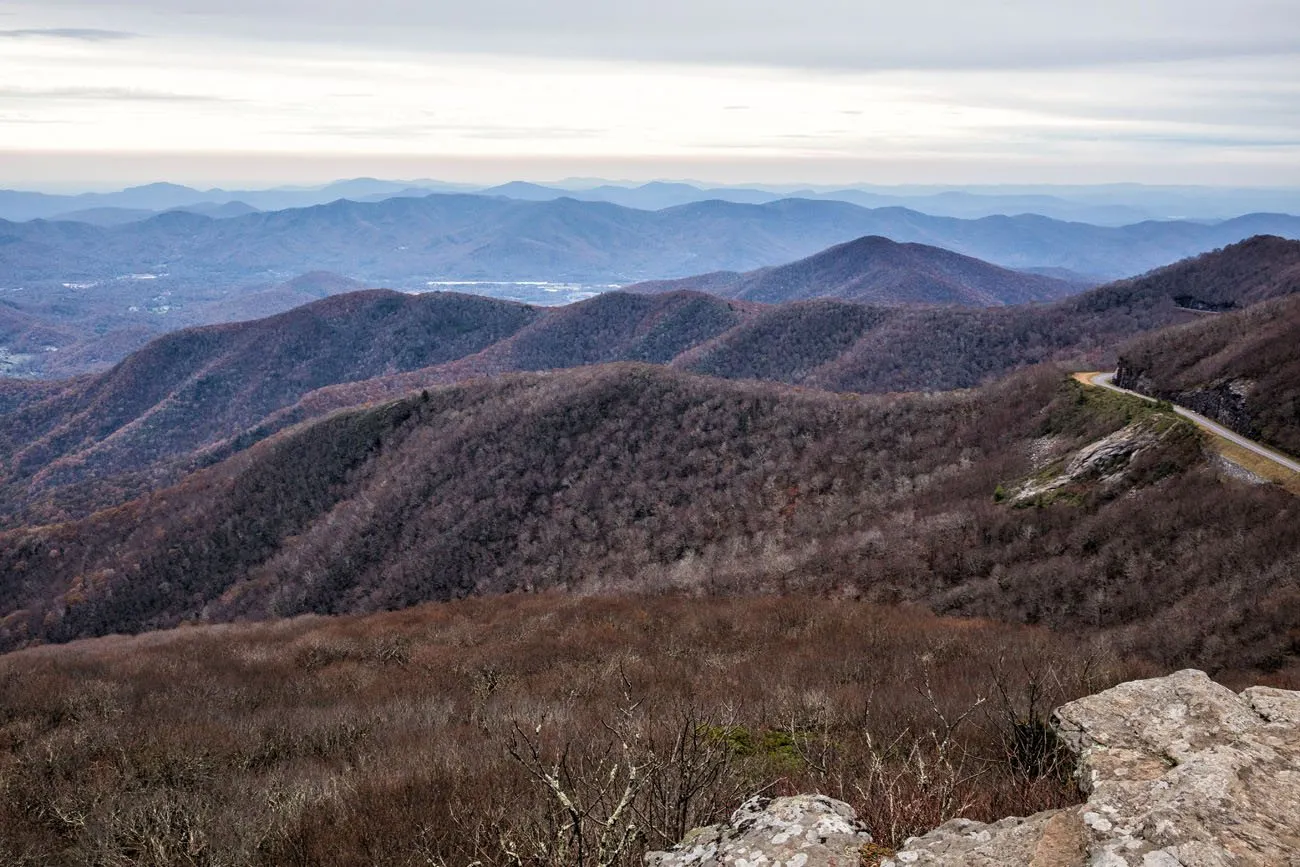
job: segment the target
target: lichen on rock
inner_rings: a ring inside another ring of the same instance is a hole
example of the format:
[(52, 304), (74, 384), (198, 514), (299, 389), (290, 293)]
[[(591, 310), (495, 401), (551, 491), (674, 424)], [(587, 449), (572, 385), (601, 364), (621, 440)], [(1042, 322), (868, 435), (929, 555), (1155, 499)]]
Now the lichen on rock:
[[(1084, 805), (986, 824), (959, 818), (915, 839), (880, 864), (886, 867), (1300, 867), (1300, 693), (1255, 686), (1237, 695), (1198, 671), (1187, 670), (1161, 678), (1131, 682), (1063, 706), (1053, 716), (1054, 731), (1078, 757), (1078, 774), (1088, 800)], [(725, 824), (694, 831), (675, 851), (647, 856), (649, 867), (821, 867), (858, 865), (858, 854), (871, 838), (848, 805), (818, 795), (748, 802)]]
[(645, 857), (648, 867), (795, 867), (858, 867), (862, 847), (873, 841), (849, 805), (823, 796), (802, 795), (775, 799), (752, 798), (739, 808), (728, 822), (691, 831), (676, 848), (667, 852), (652, 852)]
[(1057, 733), (1079, 757), (1080, 782), (1089, 796), (1084, 806), (986, 825), (958, 819), (910, 842), (882, 867), (980, 867), (996, 865), (1044, 867), (1296, 867), (1300, 864), (1300, 693), (1256, 687), (1237, 695), (1195, 670), (1156, 679), (1127, 683), (1058, 708), (1053, 721)]

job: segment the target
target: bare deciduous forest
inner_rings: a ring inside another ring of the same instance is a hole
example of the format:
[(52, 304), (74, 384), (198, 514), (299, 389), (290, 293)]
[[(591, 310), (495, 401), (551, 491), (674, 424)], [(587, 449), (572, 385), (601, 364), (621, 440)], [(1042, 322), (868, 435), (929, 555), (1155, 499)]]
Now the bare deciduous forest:
[(1292, 494), (1224, 471), (1195, 429), (1163, 406), (1076, 383), (1055, 361), (1111, 359), (1118, 339), (1220, 311), (1218, 317), (1140, 339), (1124, 350), (1125, 364), (1170, 394), (1252, 377), (1242, 423), (1289, 444), (1296, 315), (1293, 293), (1300, 243), (1261, 238), (1055, 304), (996, 311), (890, 310), (827, 300), (770, 308), (685, 293), (648, 297), (616, 293), (553, 313), (460, 295), (414, 301), (390, 292), (349, 294), (261, 323), (189, 331), (156, 342), (106, 375), (57, 384), (0, 382), (6, 527), (1, 538), (0, 861), (17, 865), (473, 865), (629, 867), (756, 794), (819, 791), (853, 804), (885, 852), (952, 816), (989, 820), (1079, 802), (1071, 764), (1047, 723), (1052, 707), (1132, 678), (1197, 666), (1229, 685), (1300, 686), (1300, 512)]
[(515, 371), (535, 371), (623, 361), (651, 362), (729, 379), (759, 379), (839, 391), (872, 393), (972, 388), (1041, 362), (1078, 363), (1092, 369), (1113, 364), (1115, 346), (1124, 339), (1196, 317), (1191, 309), (1231, 309), (1297, 291), (1300, 242), (1261, 237), (1054, 303), (990, 309), (876, 307), (826, 300), (774, 306), (747, 304), (686, 292), (649, 297), (615, 291), (582, 303), (546, 311), (499, 300), (438, 293), (416, 298), (380, 290), (336, 296), (266, 320), (182, 331), (159, 339), (105, 374), (74, 379), (57, 386), (0, 386), (0, 526), (61, 522), (121, 503), (175, 481), (213, 454), (228, 454), (288, 425), (337, 409), (403, 396), (415, 390)]
[(0, 585), (7, 645), (172, 627), (187, 621), (374, 611), (486, 593), (564, 589), (583, 593), (670, 592), (722, 595), (795, 592), (830, 593), (885, 603), (921, 601), (939, 610), (1112, 635), (1126, 648), (1166, 665), (1281, 670), (1296, 666), (1295, 501), (1283, 491), (1220, 477), (1190, 426), (1175, 423), (1111, 478), (1080, 476), (1039, 504), (1001, 502), (999, 490), (1061, 470), (1076, 450), (1157, 411), (1141, 401), (1084, 388), (1053, 368), (1035, 369), (978, 392), (872, 398), (712, 379), (631, 364), (511, 377), (439, 389), (291, 429), (159, 493), (79, 522), (0, 534), (0, 569), (15, 579)]
[(1127, 344), (1121, 349), (1120, 378), (1125, 385), (1193, 408), (1252, 438), (1260, 439), (1292, 454), (1300, 454), (1300, 312), (1300, 298), (1289, 296), (1234, 312), (1215, 315), (1181, 327), (1159, 331)]

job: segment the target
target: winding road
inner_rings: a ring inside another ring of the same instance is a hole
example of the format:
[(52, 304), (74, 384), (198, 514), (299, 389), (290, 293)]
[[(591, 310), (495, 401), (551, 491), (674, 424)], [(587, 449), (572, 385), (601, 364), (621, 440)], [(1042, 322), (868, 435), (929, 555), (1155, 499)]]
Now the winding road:
[[(1300, 462), (1279, 453), (1257, 442), (1244, 437), (1200, 414), (1174, 404), (1173, 409), (1179, 415), (1191, 421), (1203, 429), (1294, 473), (1300, 474)], [(1116, 373), (1098, 373), (1088, 377), (1091, 384), (1117, 392), (1136, 397), (1152, 403), (1159, 402), (1154, 398), (1112, 384)]]

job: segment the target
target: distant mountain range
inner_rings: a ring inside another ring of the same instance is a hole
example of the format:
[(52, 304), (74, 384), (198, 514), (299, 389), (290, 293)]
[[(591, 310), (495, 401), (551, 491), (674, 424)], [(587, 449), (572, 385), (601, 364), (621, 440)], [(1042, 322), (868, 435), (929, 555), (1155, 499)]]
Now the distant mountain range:
[[(829, 296), (883, 303), (1003, 304), (1052, 299), (1103, 280), (1083, 274), (1132, 274), (1262, 233), (1300, 238), (1300, 216), (1252, 215), (1217, 224), (1154, 222), (1112, 229), (1030, 216), (956, 220), (897, 209), (870, 210), (840, 202), (787, 199), (759, 206), (707, 201), (652, 212), (572, 199), (532, 202), (497, 197), (442, 194), (365, 203), (342, 200), (309, 208), (259, 212), (220, 219), (180, 210), (112, 228), (48, 220), (0, 225), (0, 333), (0, 371), (23, 375), (67, 375), (104, 368), (157, 335), (180, 327), (267, 316), (336, 292), (381, 285), (416, 291), (445, 287), (546, 305), (588, 296), (617, 285), (706, 274), (677, 285), (747, 298), (773, 300)], [(283, 288), (285, 282), (310, 271), (318, 285)]]
[(109, 207), (101, 207), (58, 214), (49, 219), (53, 221), (66, 221), (87, 223), (99, 226), (118, 226), (142, 221), (163, 213), (174, 212), (197, 214), (218, 219), (241, 216), (258, 212), (258, 209), (239, 201), (232, 201), (224, 203), (202, 202), (190, 205), (162, 210), (155, 210)]
[(761, 205), (789, 197), (846, 202), (868, 208), (901, 207), (931, 215), (971, 219), (996, 215), (1036, 214), (1060, 220), (1117, 226), (1152, 220), (1182, 219), (1216, 221), (1251, 212), (1300, 213), (1300, 190), (1241, 189), (1198, 187), (1156, 187), (1132, 184), (1080, 186), (873, 187), (727, 186), (659, 181), (643, 184), (573, 180), (544, 185), (521, 181), (490, 187), (425, 180), (405, 182), (360, 178), (309, 188), (282, 188), (262, 190), (202, 190), (163, 182), (110, 193), (93, 193), (74, 196), (0, 190), (0, 219), (23, 221), (35, 218), (125, 222), (173, 209), (215, 208), (238, 202), (262, 211), (322, 205), (340, 199), (375, 201), (397, 196), (423, 196), (431, 193), (464, 192), (532, 201), (549, 201), (560, 198), (607, 202), (636, 209), (653, 210), (712, 200)]
[(652, 212), (567, 198), (535, 203), (481, 195), (439, 195), (364, 203), (349, 201), (221, 219), (174, 211), (117, 228), (53, 222), (0, 223), (0, 287), (106, 280), (133, 273), (150, 273), (176, 282), (233, 285), (281, 280), (306, 271), (329, 270), (371, 283), (422, 288), (429, 280), (557, 280), (608, 283), (670, 278), (721, 270), (744, 271), (795, 260), (868, 234), (938, 246), (1009, 268), (1062, 269), (1086, 277), (1122, 277), (1263, 233), (1300, 238), (1300, 216), (1254, 214), (1219, 223), (1150, 222), (1114, 229), (1029, 216), (963, 220), (930, 216), (903, 209), (866, 209), (842, 202), (787, 199), (757, 206), (709, 200)]
[(683, 279), (633, 284), (627, 291), (649, 293), (686, 290), (707, 292), (727, 298), (773, 303), (820, 298), (830, 298), (876, 304), (994, 306), (1058, 299), (1078, 292), (1087, 287), (1054, 278), (1000, 268), (977, 259), (923, 244), (899, 244), (884, 237), (870, 236), (836, 246), (798, 262), (744, 273), (718, 272)]
[(408, 184), (370, 179), (354, 179), (315, 188), (226, 191), (219, 189), (202, 190), (170, 183), (158, 183), (135, 187), (116, 192), (64, 195), (0, 189), (0, 219), (19, 221), (40, 219), (94, 222), (97, 215), (101, 219), (116, 217), (117, 222), (130, 222), (132, 213), (144, 219), (165, 211), (184, 210), (199, 212), (216, 210), (229, 205), (255, 210), (279, 210), (323, 204), (345, 198), (361, 201), (381, 199), (404, 194), (426, 195), (435, 192), (471, 190), (475, 188), (427, 181), (414, 188)]
[(567, 196), (588, 201), (604, 201), (635, 208), (652, 210), (709, 200), (761, 205), (787, 197), (849, 202), (867, 208), (902, 207), (930, 215), (970, 219), (1000, 215), (1035, 214), (1061, 220), (1116, 227), (1151, 220), (1180, 219), (1218, 221), (1251, 212), (1300, 213), (1300, 190), (1191, 187), (1156, 187), (1133, 184), (1077, 186), (989, 186), (962, 188), (931, 186), (830, 188), (826, 187), (774, 186), (721, 187), (677, 182), (654, 182), (642, 185), (566, 182), (545, 185), (523, 182), (513, 182), (477, 192), (539, 202)]
[(0, 380), (0, 502), (49, 522), (121, 501), (199, 462), (229, 455), (285, 428), (353, 405), (401, 396), (414, 390), (510, 372), (541, 371), (623, 361), (647, 362), (729, 379), (758, 379), (839, 391), (928, 391), (970, 387), (1023, 366), (1056, 360), (1110, 365), (1116, 345), (1130, 336), (1194, 319), (1205, 306), (1241, 305), (1300, 292), (1293, 268), (1300, 242), (1260, 238), (1132, 280), (1118, 282), (1054, 303), (995, 308), (904, 309), (821, 299), (769, 307), (686, 291), (649, 295), (615, 292), (563, 308), (543, 308), (444, 292), (416, 296), (373, 290), (332, 297), (269, 319), (181, 331), (155, 341), (106, 373), (59, 383)]

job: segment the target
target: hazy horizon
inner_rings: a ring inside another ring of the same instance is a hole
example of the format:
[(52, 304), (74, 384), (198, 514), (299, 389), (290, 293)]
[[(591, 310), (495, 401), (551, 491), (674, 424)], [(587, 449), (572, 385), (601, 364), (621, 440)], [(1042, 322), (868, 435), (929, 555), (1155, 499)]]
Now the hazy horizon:
[(4, 191), (69, 196), (91, 193), (104, 194), (157, 186), (182, 186), (201, 192), (280, 191), (312, 191), (358, 182), (399, 185), (446, 187), (446, 192), (475, 192), (516, 183), (581, 192), (605, 186), (633, 189), (658, 184), (692, 186), (701, 189), (758, 190), (775, 193), (864, 191), (903, 196), (921, 196), (953, 192), (1001, 196), (1106, 193), (1121, 196), (1127, 192), (1139, 197), (1144, 193), (1177, 192), (1213, 194), (1224, 193), (1300, 193), (1300, 186), (1214, 184), (1151, 184), (1140, 182), (1057, 183), (960, 183), (920, 182), (876, 183), (865, 181), (826, 183), (785, 179), (769, 181), (748, 180), (728, 181), (682, 176), (647, 176), (643, 178), (576, 176), (529, 177), (503, 176), (505, 180), (459, 181), (441, 177), (406, 177), (365, 175), (330, 176), (323, 180), (299, 181), (271, 178), (242, 182), (238, 179), (210, 182), (191, 182), (167, 176), (85, 182), (70, 179), (20, 185), (0, 185)]
[(1128, 183), (1276, 188), (1300, 186), (1300, 6), (1286, 0), (1157, 0), (1137, 6), (1113, 0), (1064, 7), (1021, 0), (920, 0), (911, 4), (706, 0), (613, 4), (584, 0), (490, 0), (468, 5), (375, 0), (364, 5), (300, 0), (16, 0), (0, 6), (0, 187), (124, 186), (163, 180), (199, 186), (240, 187), (322, 183), (349, 177), (412, 177), (490, 185), (520, 178), (615, 177), (635, 181), (692, 176), (712, 183), (932, 185)]

